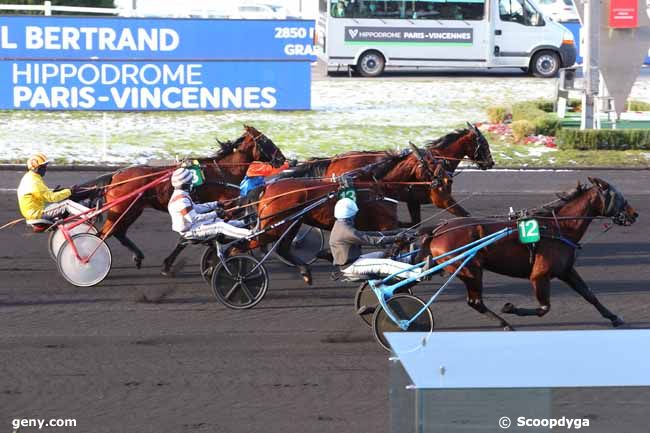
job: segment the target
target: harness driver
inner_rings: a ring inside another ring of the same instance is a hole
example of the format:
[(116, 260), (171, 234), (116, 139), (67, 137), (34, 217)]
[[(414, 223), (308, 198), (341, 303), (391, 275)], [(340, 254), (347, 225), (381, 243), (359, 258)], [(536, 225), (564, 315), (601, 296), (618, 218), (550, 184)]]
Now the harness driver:
[(239, 221), (226, 222), (220, 217), (223, 213), (223, 209), (218, 201), (200, 204), (194, 203), (190, 196), (193, 180), (193, 174), (187, 168), (180, 168), (174, 171), (171, 180), (174, 190), (168, 205), (168, 211), (172, 220), (172, 229), (186, 239), (193, 239), (200, 240), (207, 239), (218, 234), (222, 234), (228, 237), (237, 239), (246, 237), (252, 234), (251, 230), (244, 228), (244, 224)]
[[(29, 158), (27, 162), (28, 171), (22, 178), (17, 190), (20, 211), (28, 225), (34, 226), (43, 225), (51, 225), (56, 218), (60, 218), (70, 214), (77, 215), (85, 212), (90, 209), (68, 198), (76, 191), (76, 187), (57, 190), (48, 188), (43, 179), (47, 171), (49, 161), (44, 153), (36, 153)], [(52, 204), (46, 206), (47, 202)]]
[[(354, 219), (359, 210), (356, 202), (348, 198), (342, 198), (336, 203), (334, 212), (336, 221), (331, 232), (329, 243), (331, 253), (333, 257), (333, 264), (339, 266), (344, 276), (351, 279), (357, 279), (361, 276), (379, 275), (386, 276), (410, 268), (411, 264), (387, 258), (385, 253), (381, 251), (361, 254), (361, 247), (365, 245), (370, 246), (388, 246), (396, 241), (407, 239), (402, 235), (385, 235), (380, 232), (369, 232), (357, 230), (354, 225)], [(397, 277), (403, 279), (417, 277), (423, 271), (419, 268), (400, 273)]]

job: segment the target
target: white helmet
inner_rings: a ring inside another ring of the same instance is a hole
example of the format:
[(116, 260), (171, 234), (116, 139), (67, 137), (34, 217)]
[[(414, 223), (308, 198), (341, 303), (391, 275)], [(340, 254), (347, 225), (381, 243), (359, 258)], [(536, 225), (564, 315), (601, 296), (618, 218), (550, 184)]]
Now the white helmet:
[(335, 206), (334, 215), (336, 219), (348, 219), (353, 218), (357, 214), (359, 210), (357, 204), (352, 200), (348, 198), (342, 198), (337, 202)]
[(191, 184), (193, 180), (193, 175), (188, 169), (184, 168), (179, 168), (173, 172), (171, 180), (172, 186), (175, 188), (182, 188), (184, 185)]

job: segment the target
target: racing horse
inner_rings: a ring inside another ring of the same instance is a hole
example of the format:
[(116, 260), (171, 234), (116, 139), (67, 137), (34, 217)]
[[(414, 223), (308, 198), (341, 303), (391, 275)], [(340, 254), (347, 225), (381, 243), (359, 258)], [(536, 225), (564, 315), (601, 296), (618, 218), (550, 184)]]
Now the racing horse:
[[(330, 179), (291, 178), (279, 180), (266, 186), (261, 199), (257, 206), (260, 231), (285, 219), (287, 223), (278, 226), (243, 244), (238, 244), (227, 253), (232, 254), (257, 248), (280, 239), (277, 249), (278, 254), (297, 267), (305, 282), (311, 284), (311, 272), (309, 266), (291, 251), (292, 241), (298, 232), (302, 223), (321, 229), (331, 230), (335, 222), (334, 211), (336, 193), (342, 188), (341, 183)], [(428, 183), (430, 201), (438, 200), (439, 196), (451, 201), (451, 180), (441, 164), (430, 158), (424, 158), (418, 148), (411, 152), (404, 152), (386, 157), (381, 161), (365, 167), (357, 174), (359, 179), (366, 177), (380, 180), (353, 180), (352, 186), (358, 189), (357, 198), (359, 213), (356, 219), (359, 230), (382, 231), (395, 230), (398, 226), (396, 201), (383, 199), (388, 191), (395, 187), (405, 187), (401, 183), (410, 181)], [(331, 199), (300, 217), (294, 225), (291, 215), (329, 195)], [(392, 184), (386, 179), (391, 179), (400, 172), (400, 183)], [(347, 182), (343, 176), (343, 188), (347, 187)]]
[[(602, 305), (575, 268), (575, 251), (591, 222), (598, 218), (611, 218), (615, 224), (629, 226), (637, 220), (638, 214), (617, 189), (602, 179), (589, 177), (591, 187), (580, 184), (571, 192), (559, 195), (559, 199), (541, 208), (524, 213), (525, 218), (533, 218), (539, 220), (541, 239), (532, 246), (526, 246), (518, 241), (516, 233), (480, 250), (457, 275), (467, 288), (467, 302), (470, 307), (496, 321), (506, 330), (512, 330), (511, 325), (485, 305), (482, 298), (483, 284), (483, 271), (487, 270), (503, 275), (529, 279), (539, 306), (535, 308), (521, 308), (507, 302), (502, 308), (501, 313), (522, 316), (543, 316), (550, 311), (550, 280), (556, 278), (560, 279), (595, 307), (602, 316), (610, 320), (612, 325), (616, 327), (624, 323), (622, 319)], [(419, 259), (424, 260), (428, 254), (435, 257), (463, 246), (507, 227), (516, 228), (516, 221), (499, 222), (494, 220), (475, 218), (460, 218), (438, 226), (422, 238), (422, 247)], [(444, 268), (451, 274), (461, 264), (456, 263)], [(439, 259), (438, 263), (447, 260), (451, 257)]]
[[(272, 141), (253, 127), (244, 126), (244, 134), (233, 142), (219, 142), (220, 148), (216, 154), (210, 157), (198, 159), (206, 181), (192, 192), (200, 202), (230, 199), (239, 196), (238, 185), (243, 178), (250, 163), (254, 161), (270, 162), (274, 167), (280, 167), (285, 161), (285, 157)], [(134, 242), (127, 237), (127, 230), (140, 216), (145, 208), (149, 207), (167, 213), (167, 206), (173, 191), (170, 181), (150, 189), (135, 203), (136, 198), (111, 208), (99, 234), (101, 236), (111, 235), (132, 252), (136, 267), (140, 268), (144, 255)], [(176, 166), (155, 167), (144, 165), (138, 165), (121, 170), (113, 175), (111, 181), (105, 188), (104, 199), (108, 202), (116, 200), (145, 185), (166, 172), (173, 170)], [(172, 263), (165, 262), (163, 266), (168, 270)], [(179, 245), (177, 249), (184, 249)]]
[[(476, 126), (467, 122), (467, 128), (454, 131), (438, 139), (427, 143), (425, 150), (426, 157), (438, 160), (442, 163), (445, 170), (452, 176), (462, 160), (467, 157), (471, 161), (475, 162), (482, 171), (492, 168), (494, 164), (488, 141)], [(425, 184), (418, 185), (414, 184), (403, 188), (393, 188), (388, 192), (388, 196), (397, 200), (406, 202), (412, 222), (408, 226), (421, 222), (421, 211), (420, 206), (430, 202), (442, 209), (446, 209), (454, 215), (463, 217), (470, 215), (463, 207), (456, 203), (451, 195), (444, 193), (433, 197)], [(362, 152), (354, 151), (338, 155), (332, 158), (316, 158), (311, 160), (311, 164), (321, 171), (317, 174), (325, 177), (342, 174), (381, 160), (386, 156), (386, 152)], [(396, 175), (391, 181), (400, 180)]]

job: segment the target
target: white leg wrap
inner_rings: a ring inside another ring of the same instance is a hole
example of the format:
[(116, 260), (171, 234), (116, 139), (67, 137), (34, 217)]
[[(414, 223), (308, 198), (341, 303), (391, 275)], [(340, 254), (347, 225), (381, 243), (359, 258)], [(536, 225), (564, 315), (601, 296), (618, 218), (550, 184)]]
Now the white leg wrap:
[(90, 209), (73, 201), (69, 200), (63, 200), (63, 201), (51, 204), (44, 209), (43, 213), (43, 217), (52, 218), (62, 216), (67, 213), (71, 215), (78, 215)]
[[(386, 276), (411, 267), (411, 265), (406, 263), (390, 259), (378, 258), (369, 258), (369, 257), (362, 256), (346, 268), (341, 271), (348, 276), (373, 274)], [(404, 272), (397, 277), (403, 279), (419, 277), (421, 269), (417, 268), (410, 271)]]
[(183, 236), (187, 238), (198, 239), (207, 238), (218, 234), (222, 234), (231, 238), (242, 238), (250, 235), (253, 231), (232, 225), (223, 221), (218, 221), (216, 222), (202, 225), (184, 233)]

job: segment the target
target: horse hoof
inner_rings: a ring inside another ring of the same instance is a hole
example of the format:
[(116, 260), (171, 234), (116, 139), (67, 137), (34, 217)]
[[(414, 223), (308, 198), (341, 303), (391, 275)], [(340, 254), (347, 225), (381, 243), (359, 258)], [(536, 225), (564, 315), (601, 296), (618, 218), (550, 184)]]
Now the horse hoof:
[(515, 331), (515, 329), (510, 325), (505, 325), (503, 328), (504, 331)]
[(502, 307), (501, 312), (505, 314), (513, 314), (515, 310), (515, 308), (514, 304), (510, 303), (507, 303)]
[(616, 318), (611, 321), (613, 327), (620, 327), (626, 325), (626, 324), (623, 319), (617, 316)]
[(138, 257), (133, 257), (133, 260), (135, 264), (136, 268), (137, 269), (141, 269), (142, 265), (142, 263), (143, 259)]
[(174, 277), (174, 276), (173, 272), (169, 269), (162, 269), (160, 272), (161, 275), (167, 277)]
[(309, 285), (312, 285), (312, 279), (311, 275), (302, 275), (304, 282)]

